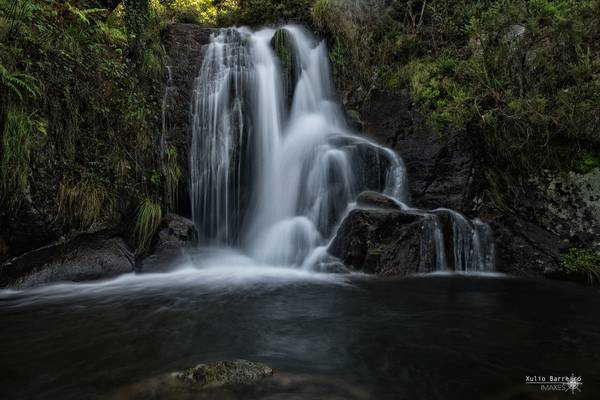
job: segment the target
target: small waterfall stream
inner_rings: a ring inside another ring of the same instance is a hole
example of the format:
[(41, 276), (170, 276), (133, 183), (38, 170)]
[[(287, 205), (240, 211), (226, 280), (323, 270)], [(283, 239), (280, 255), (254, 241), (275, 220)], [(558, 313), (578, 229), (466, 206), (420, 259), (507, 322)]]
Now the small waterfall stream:
[[(197, 78), (191, 105), (192, 133), (190, 156), (192, 217), (204, 244), (238, 248), (260, 264), (312, 268), (326, 257), (326, 247), (343, 217), (351, 209), (358, 194), (366, 190), (376, 191), (395, 199), (403, 209), (427, 216), (432, 226), (423, 235), (423, 240), (435, 241), (437, 270), (447, 270), (451, 261), (455, 271), (493, 271), (493, 247), (487, 227), (480, 222), (468, 220), (458, 212), (442, 209), (427, 212), (408, 207), (406, 171), (402, 160), (396, 153), (355, 134), (347, 125), (344, 113), (335, 98), (325, 43), (316, 40), (301, 27), (286, 26), (278, 30), (268, 29), (253, 32), (245, 28), (220, 30), (212, 36)], [(453, 243), (446, 243), (447, 234), (441, 229), (440, 217), (451, 221)], [(453, 260), (447, 260), (445, 248), (449, 244)], [(277, 56), (278, 49), (287, 52), (284, 59)]]

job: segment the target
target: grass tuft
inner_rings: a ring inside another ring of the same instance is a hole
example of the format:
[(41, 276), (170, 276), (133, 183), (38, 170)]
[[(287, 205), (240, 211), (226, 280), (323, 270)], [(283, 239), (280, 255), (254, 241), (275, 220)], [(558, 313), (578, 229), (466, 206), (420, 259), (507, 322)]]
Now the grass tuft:
[(61, 183), (58, 196), (59, 212), (73, 225), (83, 229), (87, 229), (113, 214), (115, 203), (114, 194), (110, 192), (106, 185), (97, 178), (93, 177), (88, 177), (76, 183), (66, 182)]
[(137, 254), (141, 254), (148, 250), (152, 239), (157, 230), (160, 225), (162, 218), (162, 209), (159, 202), (147, 196), (143, 196), (138, 207), (135, 225), (133, 232), (134, 240), (137, 250)]

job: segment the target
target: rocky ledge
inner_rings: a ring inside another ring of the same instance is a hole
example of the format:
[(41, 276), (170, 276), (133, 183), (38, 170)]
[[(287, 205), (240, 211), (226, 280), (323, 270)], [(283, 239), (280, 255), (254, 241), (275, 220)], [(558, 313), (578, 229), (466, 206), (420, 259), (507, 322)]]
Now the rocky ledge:
[(461, 214), (447, 209), (423, 210), (406, 208), (395, 200), (379, 193), (368, 191), (360, 194), (357, 199), (357, 208), (350, 211), (341, 224), (328, 248), (329, 254), (340, 259), (349, 269), (385, 276), (405, 276), (417, 273), (425, 273), (439, 270), (462, 271), (492, 271), (494, 267), (494, 245), (488, 226), (476, 220), (470, 221)]
[(63, 239), (23, 254), (7, 261), (0, 265), (0, 287), (19, 289), (57, 282), (75, 282), (96, 280), (133, 272), (161, 272), (170, 270), (177, 264), (182, 263), (186, 257), (185, 248), (194, 243), (196, 236), (193, 223), (189, 219), (173, 214), (167, 214), (163, 220), (159, 231), (155, 237), (150, 252), (136, 262), (136, 258), (126, 239), (110, 230), (80, 234), (70, 239)]

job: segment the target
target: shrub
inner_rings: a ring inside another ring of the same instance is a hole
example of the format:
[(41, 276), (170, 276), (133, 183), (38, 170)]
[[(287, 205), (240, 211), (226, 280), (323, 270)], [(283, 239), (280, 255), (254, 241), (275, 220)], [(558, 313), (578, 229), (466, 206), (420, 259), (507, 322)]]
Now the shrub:
[(225, 1), (219, 2), (219, 13), (217, 19), (218, 25), (246, 25), (255, 27), (276, 24), (293, 22), (303, 24), (308, 24), (311, 22), (310, 9), (314, 0), (244, 0), (239, 2)]
[(579, 274), (585, 276), (589, 284), (591, 285), (600, 283), (600, 254), (589, 249), (572, 248), (561, 255), (561, 268), (568, 274)]
[(331, 49), (330, 55), (339, 86), (354, 95), (347, 98), (359, 102), (372, 90), (398, 90), (407, 88), (430, 129), (441, 134), (458, 133), (466, 135), (481, 151), (489, 192), (506, 198), (491, 199), (499, 203), (515, 198), (513, 189), (518, 188), (523, 177), (546, 168), (555, 169), (582, 168), (581, 163), (572, 160), (585, 160), (586, 165), (595, 165), (592, 158), (584, 154), (600, 152), (600, 24), (600, 0), (477, 1), (423, 0), (390, 2), (382, 0), (318, 0), (313, 9), (314, 24), (329, 38)]

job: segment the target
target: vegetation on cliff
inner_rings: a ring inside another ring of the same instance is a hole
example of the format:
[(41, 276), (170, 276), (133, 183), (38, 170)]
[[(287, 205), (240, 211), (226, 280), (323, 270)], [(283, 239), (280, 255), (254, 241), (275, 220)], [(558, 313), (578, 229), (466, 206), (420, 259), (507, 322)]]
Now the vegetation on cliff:
[[(53, 224), (61, 225), (67, 234), (70, 229), (85, 230), (102, 223), (127, 219), (134, 214), (138, 201), (143, 205), (149, 196), (160, 202), (172, 197), (173, 187), (182, 178), (171, 149), (165, 154), (160, 154), (157, 145), (160, 135), (160, 101), (164, 51), (159, 33), (167, 20), (156, 7), (147, 8), (136, 15), (133, 6), (129, 13), (122, 5), (111, 11), (103, 8), (76, 6), (70, 2), (23, 0), (0, 0), (0, 129), (2, 139), (0, 149), (0, 202), (4, 221), (30, 209), (50, 217)], [(137, 224), (143, 228), (151, 225)]]
[(561, 266), (563, 271), (568, 275), (574, 275), (577, 277), (582, 277), (591, 285), (600, 283), (600, 255), (589, 249), (572, 248), (561, 255)]
[(364, 0), (317, 0), (313, 9), (315, 23), (330, 39), (332, 60), (340, 85), (353, 92), (359, 100), (373, 90), (408, 90), (424, 116), (428, 127), (442, 134), (457, 133), (466, 135), (478, 145), (485, 160), (489, 199), (500, 203), (516, 198), (521, 178), (544, 168), (587, 170), (597, 165), (600, 152), (600, 24), (600, 2), (595, 0), (475, 1), (431, 0), (404, 1)]
[[(517, 202), (525, 178), (546, 168), (587, 173), (600, 166), (600, 23), (600, 0), (456, 0), (85, 0), (79, 1), (33, 0), (0, 0), (0, 237), (10, 220), (32, 210), (60, 226), (63, 234), (113, 221), (128, 225), (132, 240), (141, 250), (147, 247), (160, 215), (177, 206), (177, 188), (183, 179), (180, 156), (174, 146), (161, 146), (161, 97), (165, 51), (161, 36), (165, 26), (176, 21), (210, 26), (235, 25), (259, 26), (291, 21), (307, 24), (327, 38), (338, 87), (347, 93), (352, 106), (357, 106), (375, 91), (408, 92), (425, 120), (425, 128), (444, 135), (461, 134), (473, 142), (480, 151), (488, 201), (505, 210)], [(275, 44), (290, 75), (293, 68), (280, 31)]]

